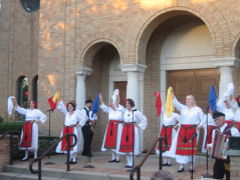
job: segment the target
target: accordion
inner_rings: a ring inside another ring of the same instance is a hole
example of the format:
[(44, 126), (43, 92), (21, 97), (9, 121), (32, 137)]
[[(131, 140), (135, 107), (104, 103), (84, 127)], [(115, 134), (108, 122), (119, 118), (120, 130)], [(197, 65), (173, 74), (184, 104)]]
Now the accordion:
[(216, 130), (215, 133), (213, 140), (213, 145), (210, 153), (210, 157), (215, 158), (213, 159), (217, 159), (226, 160), (227, 159), (228, 151), (229, 140), (229, 136), (220, 132), (219, 130)]

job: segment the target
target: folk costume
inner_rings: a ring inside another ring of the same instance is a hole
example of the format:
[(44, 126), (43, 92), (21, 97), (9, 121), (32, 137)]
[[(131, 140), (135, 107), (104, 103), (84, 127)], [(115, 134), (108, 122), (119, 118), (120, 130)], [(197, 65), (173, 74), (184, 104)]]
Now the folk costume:
[[(171, 166), (171, 157), (169, 153), (170, 153), (170, 149), (172, 144), (172, 142), (175, 136), (177, 131), (174, 128), (175, 125), (179, 122), (180, 116), (179, 114), (173, 112), (171, 116), (170, 117), (163, 111), (162, 127), (160, 133), (160, 137), (166, 138), (166, 140), (162, 142), (163, 160), (163, 166)], [(158, 144), (156, 151), (157, 154), (159, 154), (159, 151), (160, 147)]]
[(82, 155), (87, 156), (92, 156), (91, 147), (93, 137), (94, 133), (93, 126), (94, 126), (93, 121), (96, 121), (97, 119), (97, 118), (96, 114), (93, 114), (92, 110), (85, 106), (84, 108), (80, 110), (81, 114), (82, 114), (84, 119), (85, 119), (85, 123), (83, 127), (82, 128), (83, 136), (84, 140), (84, 144), (83, 148)]
[[(76, 163), (77, 154), (82, 146), (81, 145), (83, 141), (82, 134), (82, 130), (81, 130), (84, 125), (86, 121), (82, 114), (78, 111), (73, 111), (73, 114), (71, 114), (67, 111), (67, 107), (63, 104), (63, 101), (60, 101), (57, 106), (57, 110), (58, 108), (65, 116), (64, 127), (61, 132), (60, 139), (63, 135), (68, 134), (75, 134), (77, 137), (77, 145), (70, 149), (70, 162), (72, 163)], [(64, 138), (63, 140), (59, 142), (57, 147), (56, 150), (57, 153), (67, 153), (68, 147), (68, 145), (67, 138)], [(74, 137), (70, 137), (70, 144), (73, 144), (75, 140)]]
[(117, 143), (120, 139), (118, 135), (119, 124), (122, 123), (123, 119), (123, 114), (125, 110), (123, 106), (119, 105), (115, 108), (116, 107), (108, 107), (104, 104), (101, 104), (100, 107), (105, 113), (108, 113), (108, 123), (105, 132), (104, 136), (101, 150), (104, 151), (108, 150), (109, 148), (112, 152), (112, 160), (108, 162), (119, 162), (119, 156), (116, 152), (116, 147)]
[[(120, 140), (117, 144), (117, 153), (126, 155), (127, 165), (124, 167), (132, 167), (133, 165), (133, 158), (132, 154), (137, 155), (140, 153), (139, 140), (139, 134), (140, 129), (145, 130), (147, 126), (147, 119), (145, 115), (141, 112), (134, 108), (130, 109), (132, 110), (125, 110), (123, 117), (123, 123), (119, 124), (118, 138), (120, 136)], [(137, 125), (138, 127), (135, 126)]]
[[(202, 152), (206, 152), (207, 143), (208, 144), (212, 143), (212, 133), (215, 128), (216, 130), (216, 124), (211, 113), (207, 113), (209, 114), (205, 115), (204, 122), (202, 123), (204, 130), (204, 136), (202, 148)], [(208, 121), (208, 126), (207, 124)]]
[[(213, 179), (223, 179), (225, 174), (226, 176), (226, 180), (230, 180), (230, 158), (228, 155), (226, 159), (219, 158), (215, 158), (215, 161), (213, 169)], [(217, 136), (222, 133), (222, 134), (227, 135), (227, 139), (225, 140), (225, 147), (224, 145), (226, 155), (228, 152), (228, 146), (227, 142), (229, 137), (234, 136), (240, 136), (238, 129), (230, 125), (230, 124), (225, 123), (220, 127), (215, 129), (212, 134), (212, 143), (211, 143), (206, 146), (213, 148), (214, 142), (215, 144), (217, 140)], [(217, 112), (212, 116), (215, 118), (222, 116), (225, 114)]]
[(180, 165), (178, 171), (179, 172), (183, 172), (184, 170), (184, 164), (190, 163), (190, 170), (191, 172), (194, 168), (191, 163), (192, 159), (192, 143), (194, 143), (193, 154), (195, 155), (197, 151), (197, 141), (198, 137), (199, 136), (195, 137), (194, 136), (199, 133), (197, 129), (200, 127), (203, 121), (204, 115), (202, 109), (196, 106), (190, 109), (185, 105), (181, 104), (177, 99), (178, 98), (174, 98), (173, 101), (175, 107), (180, 113), (180, 117), (179, 128), (172, 144), (172, 146), (170, 150), (170, 156), (174, 158), (176, 158), (176, 162)]
[(27, 160), (28, 158), (28, 151), (33, 151), (34, 153), (34, 158), (37, 158), (38, 142), (38, 125), (36, 122), (39, 120), (43, 125), (46, 121), (46, 115), (43, 113), (38, 109), (26, 109), (18, 106), (14, 109), (20, 114), (25, 115), (26, 119), (26, 121), (23, 127), (20, 140), (20, 150), (25, 150), (25, 157), (21, 160)]

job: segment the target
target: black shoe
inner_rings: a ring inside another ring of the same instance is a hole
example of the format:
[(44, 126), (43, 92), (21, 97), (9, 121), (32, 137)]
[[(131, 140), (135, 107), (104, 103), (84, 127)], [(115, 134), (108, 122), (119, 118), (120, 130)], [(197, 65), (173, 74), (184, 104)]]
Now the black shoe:
[(189, 172), (194, 172), (195, 170), (194, 169), (190, 169)]
[(172, 166), (172, 164), (167, 164), (167, 166)]
[(70, 164), (77, 164), (77, 161), (70, 161)]
[(27, 159), (21, 159), (21, 161), (28, 161), (28, 157)]
[(115, 163), (120, 163), (120, 160), (115, 160)]
[(110, 163), (116, 162), (115, 158), (114, 160), (109, 160), (109, 164)]
[(126, 165), (125, 168), (132, 168), (133, 166)]
[(181, 173), (184, 172), (184, 168), (180, 169), (179, 170), (178, 168), (177, 173)]
[(167, 165), (169, 164), (166, 163), (162, 164), (162, 166), (169, 166)]

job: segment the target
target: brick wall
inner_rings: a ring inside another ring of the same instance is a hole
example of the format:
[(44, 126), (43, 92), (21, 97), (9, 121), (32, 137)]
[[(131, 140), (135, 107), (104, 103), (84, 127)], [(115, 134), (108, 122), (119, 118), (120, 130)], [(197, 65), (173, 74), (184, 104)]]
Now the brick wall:
[(10, 143), (9, 138), (2, 138), (4, 139), (0, 139), (0, 145), (1, 143), (0, 150), (0, 171), (3, 171), (3, 167), (6, 165), (8, 165), (10, 161), (10, 157), (9, 153), (10, 149)]

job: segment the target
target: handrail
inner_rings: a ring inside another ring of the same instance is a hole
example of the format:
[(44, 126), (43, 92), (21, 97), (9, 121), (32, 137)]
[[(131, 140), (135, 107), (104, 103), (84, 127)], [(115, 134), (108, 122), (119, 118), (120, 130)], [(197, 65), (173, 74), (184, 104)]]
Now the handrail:
[(10, 156), (9, 154), (10, 158), (10, 165), (13, 165), (13, 134), (17, 134), (17, 132), (15, 131), (8, 131), (3, 133), (2, 133), (0, 137), (0, 139), (2, 139), (7, 135), (9, 134), (10, 136), (10, 152), (9, 150)]
[[(39, 157), (35, 159), (30, 162), (29, 167), (30, 172), (34, 174), (38, 174), (38, 180), (41, 180), (41, 163), (42, 159), (48, 155), (48, 153), (49, 153), (57, 146), (60, 141), (66, 137), (67, 139), (68, 144), (67, 157), (67, 171), (70, 171), (70, 165), (69, 161), (70, 157), (70, 148), (73, 148), (77, 143), (77, 136), (74, 134), (65, 134), (65, 135), (58, 139), (58, 141), (57, 141), (46, 151)], [(34, 170), (33, 168), (33, 164), (38, 161), (38, 170)], [(70, 136), (73, 136), (75, 140), (74, 139), (74, 144), (71, 145), (69, 142), (70, 140)]]
[(141, 178), (141, 168), (145, 162), (148, 158), (149, 156), (156, 146), (159, 141), (159, 144), (159, 170), (163, 169), (162, 168), (162, 141), (166, 141), (166, 139), (162, 137), (157, 137), (156, 139), (150, 147), (150, 148), (144, 158), (140, 161), (138, 165), (137, 165), (132, 168), (129, 177), (130, 175), (130, 180), (133, 180), (134, 178), (134, 173), (137, 172), (137, 180), (140, 180)]

